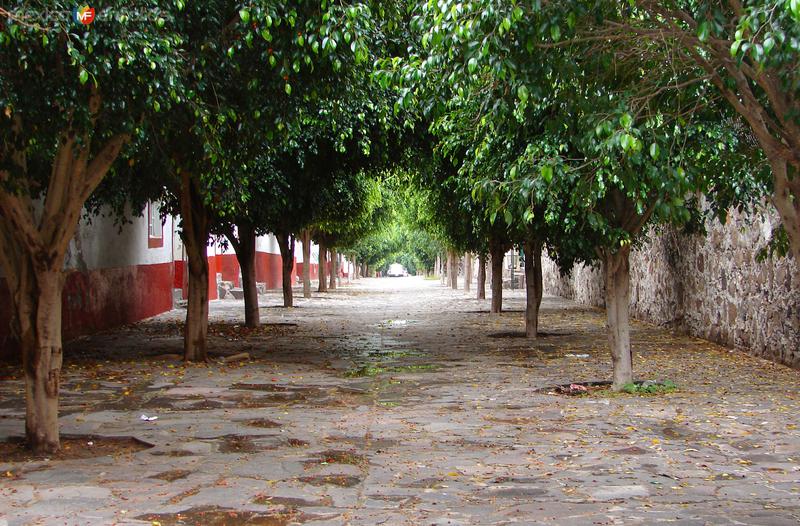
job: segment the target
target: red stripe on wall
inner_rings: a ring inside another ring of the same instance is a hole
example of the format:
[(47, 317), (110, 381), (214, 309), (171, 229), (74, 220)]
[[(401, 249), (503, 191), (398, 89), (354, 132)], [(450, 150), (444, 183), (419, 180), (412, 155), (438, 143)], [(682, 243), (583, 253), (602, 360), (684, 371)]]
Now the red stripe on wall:
[[(260, 283), (265, 283), (267, 289), (276, 290), (282, 288), (282, 263), (280, 254), (273, 254), (260, 251), (256, 253), (256, 281)], [(215, 256), (218, 266), (221, 270), (223, 280), (231, 282), (237, 287), (241, 287), (240, 276), (240, 267), (235, 254), (224, 254)], [(301, 264), (295, 263), (292, 273), (292, 283), (296, 282), (297, 276), (301, 268)]]
[[(313, 280), (318, 278), (318, 271), (319, 265), (311, 263), (310, 266), (310, 278)], [(304, 262), (297, 262), (295, 265), (297, 275), (303, 276), (302, 275)]]
[(177, 289), (183, 289), (185, 286), (184, 280), (185, 264), (184, 260), (175, 260), (174, 263), (174, 276), (173, 287)]
[[(172, 309), (172, 292), (174, 277), (172, 262), (159, 264), (100, 269), (83, 272), (72, 271), (67, 274), (62, 295), (62, 333), (64, 341), (83, 335), (138, 321)], [(5, 279), (0, 279), (0, 349), (0, 355), (10, 347), (9, 324), (12, 309), (10, 296)]]

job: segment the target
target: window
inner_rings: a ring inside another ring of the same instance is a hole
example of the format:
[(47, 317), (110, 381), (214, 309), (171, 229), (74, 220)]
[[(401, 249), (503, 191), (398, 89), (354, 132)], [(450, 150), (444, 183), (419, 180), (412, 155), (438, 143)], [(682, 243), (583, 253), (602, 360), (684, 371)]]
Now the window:
[(163, 247), (163, 226), (160, 213), (160, 205), (156, 202), (150, 202), (147, 207), (148, 225), (148, 248), (158, 248)]

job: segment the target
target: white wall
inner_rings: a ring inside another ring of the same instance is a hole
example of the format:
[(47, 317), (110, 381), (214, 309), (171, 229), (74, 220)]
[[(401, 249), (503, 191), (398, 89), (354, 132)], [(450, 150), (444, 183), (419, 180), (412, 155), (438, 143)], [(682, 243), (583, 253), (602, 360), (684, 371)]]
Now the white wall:
[[(312, 241), (311, 243), (310, 256), (310, 260), (311, 264), (317, 264), (319, 257), (319, 246)], [(304, 262), (303, 258), (302, 245), (302, 241), (296, 241), (296, 245), (295, 252), (296, 262), (300, 263)]]
[(106, 215), (95, 216), (81, 219), (74, 239), (70, 242), (66, 259), (66, 267), (82, 270), (165, 263), (172, 261), (172, 240), (173, 220), (169, 216), (163, 226), (163, 246), (159, 248), (148, 248), (148, 220), (146, 216), (129, 218), (130, 222), (123, 225), (115, 224), (115, 218), (106, 212)]

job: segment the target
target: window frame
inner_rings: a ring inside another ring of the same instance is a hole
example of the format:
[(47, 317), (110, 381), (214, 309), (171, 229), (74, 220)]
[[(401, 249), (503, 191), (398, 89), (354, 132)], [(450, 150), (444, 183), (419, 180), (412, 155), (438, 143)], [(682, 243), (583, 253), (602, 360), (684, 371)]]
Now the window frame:
[[(148, 248), (162, 248), (164, 245), (164, 233), (163, 231), (164, 225), (161, 219), (160, 208), (157, 203), (150, 201), (147, 206), (148, 228)], [(159, 231), (159, 236), (153, 235), (156, 230), (155, 226), (157, 223)], [(154, 222), (153, 214), (154, 210), (158, 212)]]

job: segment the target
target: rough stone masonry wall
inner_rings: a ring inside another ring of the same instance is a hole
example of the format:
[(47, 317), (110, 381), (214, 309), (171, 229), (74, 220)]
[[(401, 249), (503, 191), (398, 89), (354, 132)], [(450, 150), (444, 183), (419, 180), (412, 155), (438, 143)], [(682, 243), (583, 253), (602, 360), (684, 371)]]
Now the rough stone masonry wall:
[[(764, 246), (777, 219), (775, 215), (749, 216), (732, 213), (725, 225), (709, 220), (706, 236), (685, 236), (671, 229), (659, 232), (650, 231), (650, 240), (632, 253), (631, 261), (631, 312), (633, 317), (736, 348), (740, 348), (800, 369), (800, 273), (794, 259), (777, 258), (760, 263), (756, 260), (757, 251)], [(561, 276), (552, 260), (544, 258), (544, 287), (546, 293), (570, 298), (582, 304), (604, 307), (604, 287), (601, 269), (576, 264), (569, 276)]]

